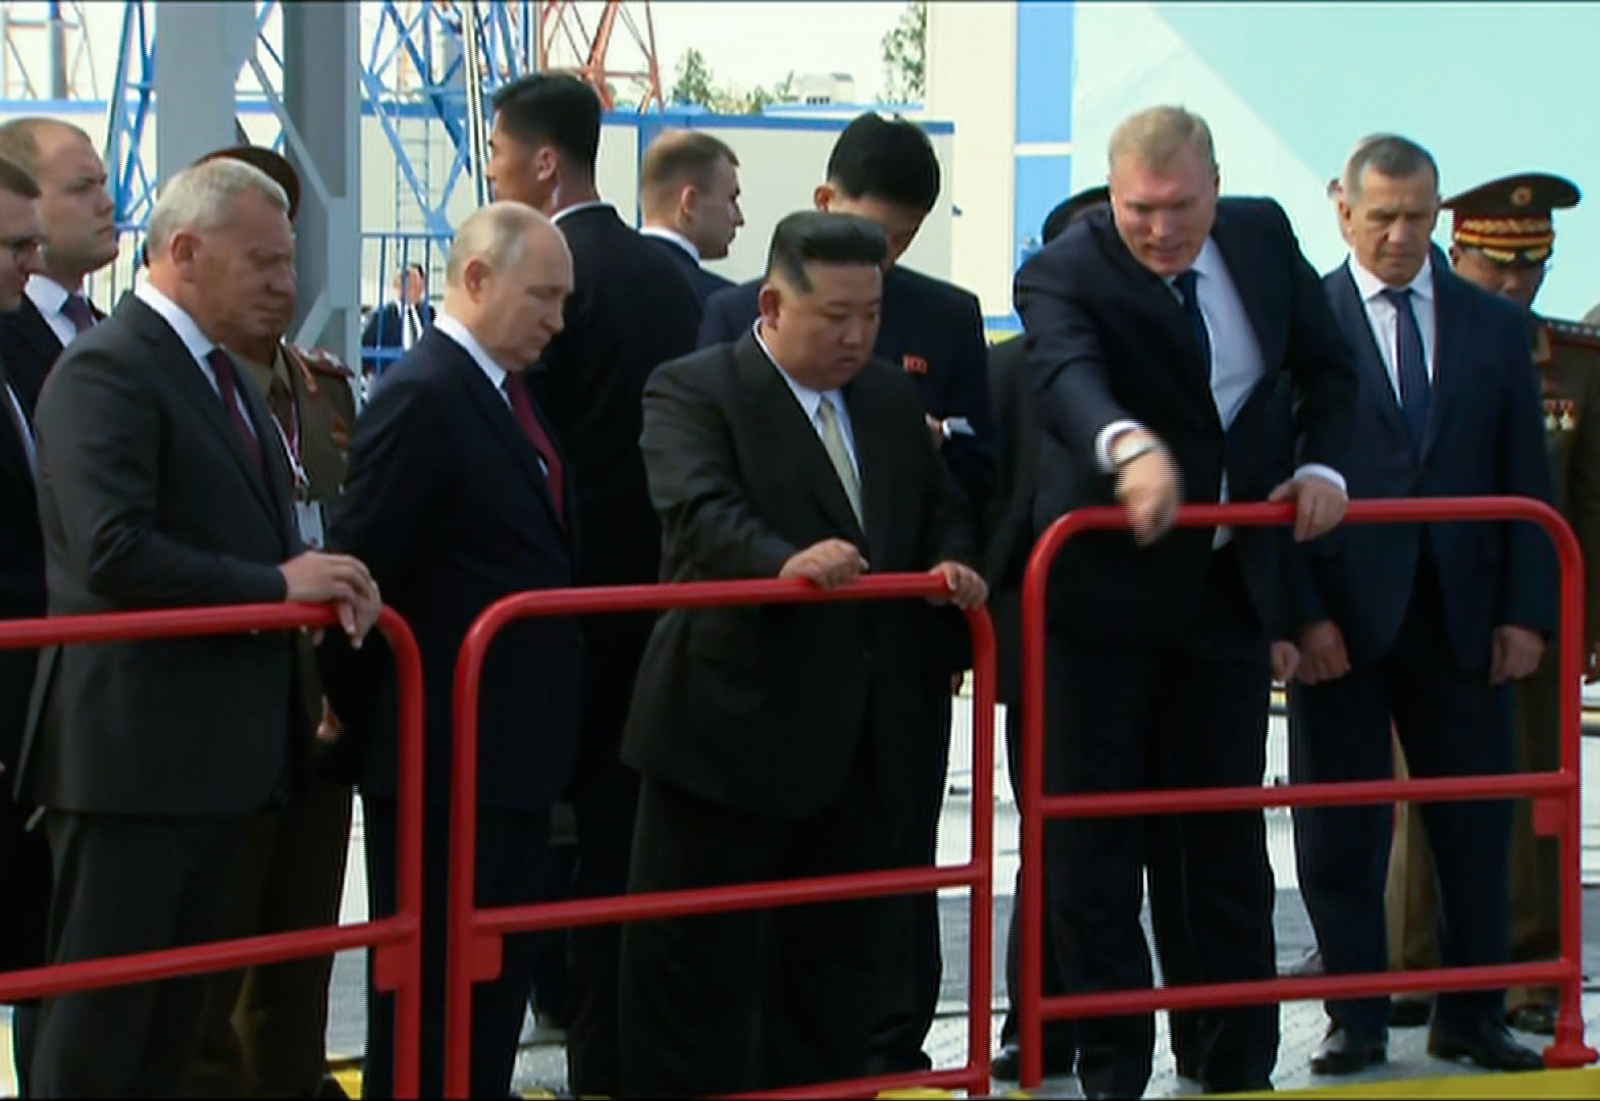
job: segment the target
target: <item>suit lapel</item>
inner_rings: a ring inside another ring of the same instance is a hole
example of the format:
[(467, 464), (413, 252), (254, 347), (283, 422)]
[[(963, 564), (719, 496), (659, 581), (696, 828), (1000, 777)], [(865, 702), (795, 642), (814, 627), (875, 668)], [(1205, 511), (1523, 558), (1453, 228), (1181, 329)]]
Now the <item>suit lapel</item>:
[(1272, 353), (1277, 343), (1268, 339), (1267, 317), (1262, 311), (1257, 281), (1240, 278), (1240, 273), (1250, 269), (1242, 252), (1247, 243), (1234, 233), (1234, 222), (1228, 207), (1219, 204), (1211, 236), (1221, 254), (1234, 288), (1247, 316), (1264, 364), (1270, 364), (1276, 360)]
[[(5, 403), (5, 407), (0, 409), (0, 440), (4, 440), (3, 447), (10, 460), (6, 465), (14, 471), (14, 478), (18, 483), (19, 491), (30, 508), (36, 504), (36, 488), (26, 448), (26, 442), (19, 437), (10, 408), (10, 398), (6, 391), (9, 384), (5, 364), (0, 361), (0, 402)], [(28, 430), (25, 411), (23, 431)], [(21, 404), (20, 394), (17, 402)]]
[(1442, 265), (1434, 264), (1432, 274), (1434, 293), (1434, 336), (1432, 394), (1429, 420), (1425, 435), (1423, 452), (1425, 456), (1435, 439), (1447, 413), (1447, 408), (1463, 384), (1459, 354), (1461, 346), (1460, 322), (1466, 317), (1461, 287), (1452, 274), (1442, 270)]
[[(769, 428), (768, 436), (776, 443), (792, 440), (806, 481), (811, 487), (818, 503), (829, 518), (865, 543), (866, 535), (852, 508), (819, 436), (777, 368), (758, 346), (753, 335), (747, 332), (732, 348), (746, 401)], [(866, 486), (863, 478), (863, 512), (873, 515), (866, 502)], [(859, 434), (856, 439), (858, 463), (861, 457)]]
[(8, 320), (14, 332), (29, 354), (8, 366), (18, 398), (28, 415), (32, 417), (37, 397), (46, 376), (63, 350), (61, 342), (31, 299), (23, 294), (18, 311)]
[(1384, 419), (1399, 439), (1414, 447), (1411, 435), (1406, 425), (1381, 352), (1378, 347), (1366, 309), (1347, 263), (1333, 273), (1331, 286), (1334, 312), (1355, 350), (1358, 367), (1364, 376), (1363, 385), (1375, 394)]
[[(260, 502), (281, 528), (285, 520), (280, 497), (275, 499), (259, 468), (240, 440), (219, 395), (180, 337), (162, 317), (131, 293), (117, 312), (126, 313), (131, 327), (149, 344), (156, 359), (163, 367), (161, 374), (172, 379), (173, 384), (217, 435), (219, 445), (230, 454)], [(242, 395), (269, 471), (285, 460), (265, 458), (282, 450), (272, 434), (276, 431), (256, 415), (255, 408), (260, 403), (251, 397), (252, 388), (242, 371), (236, 371)]]
[[(436, 330), (430, 329), (420, 343), (438, 344), (435, 354), (448, 357), (453, 370), (464, 379), (466, 389), (479, 412), (491, 425), (496, 435), (514, 456), (518, 466), (533, 486), (556, 529), (560, 530), (562, 526), (549, 491), (548, 481), (537, 450), (519, 425), (505, 397), (497, 391), (469, 353), (454, 341)], [(555, 440), (542, 416), (540, 421), (549, 436)], [(573, 498), (569, 492), (565, 498), (570, 502)]]
[(849, 413), (861, 487), (860, 492), (867, 545), (866, 556), (870, 562), (889, 561), (885, 536), (894, 502), (892, 474), (898, 463), (888, 434), (872, 429), (882, 423), (878, 390), (869, 367), (842, 390)]

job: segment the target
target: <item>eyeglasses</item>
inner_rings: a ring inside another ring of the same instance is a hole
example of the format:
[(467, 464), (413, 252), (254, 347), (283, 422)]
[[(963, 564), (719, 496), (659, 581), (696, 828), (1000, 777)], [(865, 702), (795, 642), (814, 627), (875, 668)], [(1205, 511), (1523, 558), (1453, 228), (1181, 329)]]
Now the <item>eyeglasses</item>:
[(19, 237), (0, 238), (0, 247), (9, 251), (15, 259), (21, 259), (31, 254), (41, 251), (45, 243), (43, 238), (39, 236), (21, 236)]

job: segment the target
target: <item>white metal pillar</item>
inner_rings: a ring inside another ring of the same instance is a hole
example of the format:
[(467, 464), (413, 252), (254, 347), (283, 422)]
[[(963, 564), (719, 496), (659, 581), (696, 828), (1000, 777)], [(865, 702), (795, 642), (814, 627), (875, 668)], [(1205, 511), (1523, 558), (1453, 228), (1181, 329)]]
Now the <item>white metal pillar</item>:
[(210, 0), (158, 0), (155, 6), (157, 52), (155, 73), (157, 173), (160, 185), (208, 152), (237, 143), (235, 114), (236, 86), (240, 68), (255, 47), (255, 4)]
[(358, 361), (361, 240), (360, 173), (361, 70), (359, 60), (359, 5), (352, 3), (284, 3), (281, 7), (283, 22), (283, 103), (284, 153), (295, 166), (302, 182), (302, 197), (296, 225), (300, 298), (297, 341), (329, 348), (354, 366)]

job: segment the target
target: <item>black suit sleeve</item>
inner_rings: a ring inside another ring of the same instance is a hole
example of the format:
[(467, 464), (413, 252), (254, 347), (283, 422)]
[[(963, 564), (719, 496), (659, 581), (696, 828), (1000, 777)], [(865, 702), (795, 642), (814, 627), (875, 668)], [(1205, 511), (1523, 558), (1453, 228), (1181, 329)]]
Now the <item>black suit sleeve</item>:
[(736, 286), (731, 286), (713, 294), (706, 300), (696, 344), (696, 348), (705, 348), (714, 345), (734, 342), (743, 335), (734, 315), (738, 298)]
[(1293, 384), (1297, 464), (1319, 463), (1341, 472), (1353, 430), (1358, 379), (1354, 355), (1333, 314), (1323, 284), (1302, 253), (1284, 210), (1273, 202), (1269, 207), (1287, 244), (1286, 261), (1293, 294), (1293, 307), (1286, 358)]
[[(1555, 503), (1544, 434), (1543, 411), (1537, 372), (1532, 363), (1530, 347), (1520, 326), (1504, 325), (1503, 349), (1494, 360), (1503, 365), (1500, 452), (1502, 456), (1500, 493)], [(1557, 561), (1548, 535), (1539, 527), (1526, 521), (1507, 524), (1507, 553), (1504, 559), (1503, 603), (1497, 622), (1525, 627), (1548, 635), (1554, 628), (1557, 620)]]
[(183, 545), (157, 530), (161, 453), (161, 413), (154, 395), (111, 357), (99, 352), (85, 352), (59, 365), (40, 400), (36, 421), (42, 475), (53, 495), (68, 555), (84, 564), (88, 585), (95, 594), (128, 608), (283, 601), (288, 584), (277, 568)]
[(1091, 459), (1097, 435), (1110, 423), (1129, 416), (1112, 397), (1107, 380), (1108, 363), (1102, 344), (1073, 268), (1074, 254), (1066, 247), (1079, 243), (1065, 236), (1031, 257), (1021, 268), (1016, 279), (1016, 304), (1026, 330), (1029, 370), (1035, 390), (1036, 412), (1041, 427), (1074, 453)]
[(730, 436), (715, 400), (695, 374), (707, 364), (699, 356), (665, 365), (653, 373), (644, 390), (642, 443), (651, 499), (665, 530), (684, 558), (698, 565), (702, 577), (727, 579), (776, 577), (787, 560), (800, 550), (777, 535), (755, 514), (745, 497)]
[(987, 352), (980, 308), (975, 297), (963, 293), (960, 297), (961, 317), (953, 334), (955, 349), (951, 362), (951, 373), (944, 403), (944, 417), (964, 417), (972, 430), (972, 435), (952, 434), (943, 444), (943, 455), (952, 477), (954, 487), (963, 500), (959, 502), (973, 525), (972, 538), (977, 541), (983, 512), (995, 487), (995, 435), (988, 381)]

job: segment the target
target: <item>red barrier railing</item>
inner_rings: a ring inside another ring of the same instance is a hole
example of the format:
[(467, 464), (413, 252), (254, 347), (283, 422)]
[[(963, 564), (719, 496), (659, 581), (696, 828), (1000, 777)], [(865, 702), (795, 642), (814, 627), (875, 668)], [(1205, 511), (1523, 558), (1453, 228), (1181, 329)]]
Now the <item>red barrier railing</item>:
[[(1427, 991), (1451, 991), (1520, 984), (1553, 984), (1562, 989), (1554, 1041), (1544, 1052), (1546, 1067), (1577, 1067), (1596, 1061), (1597, 1053), (1585, 1044), (1581, 1006), (1582, 964), (1580, 832), (1580, 692), (1582, 654), (1583, 562), (1577, 539), (1559, 513), (1539, 501), (1513, 497), (1361, 500), (1350, 503), (1344, 522), (1523, 520), (1540, 524), (1553, 540), (1560, 562), (1560, 614), (1559, 649), (1561, 765), (1558, 771), (1491, 776), (1059, 795), (1046, 798), (1043, 791), (1045, 603), (1050, 566), (1061, 546), (1080, 531), (1126, 528), (1126, 512), (1116, 507), (1085, 508), (1062, 516), (1040, 537), (1031, 554), (1023, 586), (1023, 714), (1019, 986), (1020, 1086), (1036, 1087), (1042, 1079), (1042, 1028), (1044, 1017), (1057, 1018)], [(1538, 817), (1556, 823), (1561, 845), (1561, 955), (1551, 962), (1293, 978), (1043, 997), (1041, 965), (1044, 818), (1101, 817), (1408, 801), (1417, 802), (1530, 796), (1560, 812)], [(1260, 526), (1293, 522), (1292, 504), (1184, 505), (1176, 522), (1182, 526)]]
[[(418, 1050), (421, 1016), (420, 986), (422, 897), (422, 681), (420, 656), (412, 631), (398, 614), (385, 606), (377, 623), (393, 649), (398, 674), (401, 822), (399, 840), (397, 914), (382, 920), (244, 938), (0, 973), (0, 1003), (275, 962), (366, 946), (374, 951), (375, 986), (395, 992), (396, 1036), (394, 1079), (396, 1096), (415, 1098), (418, 1086)], [(334, 612), (321, 605), (255, 604), (0, 621), (0, 650), (63, 644), (164, 639), (308, 627), (339, 629)]]
[(881, 1090), (920, 1085), (966, 1088), (972, 1096), (987, 1093), (990, 1086), (989, 1023), (992, 980), (992, 929), (994, 638), (987, 611), (980, 607), (966, 613), (973, 643), (973, 817), (971, 858), (962, 865), (896, 870), (486, 909), (476, 908), (474, 892), (477, 787), (478, 689), (484, 658), (492, 638), (510, 622), (527, 617), (695, 607), (941, 597), (949, 593), (942, 580), (925, 573), (871, 575), (843, 588), (823, 591), (797, 579), (683, 583), (528, 592), (505, 598), (487, 608), (471, 628), (458, 657), (456, 680), (446, 1017), (445, 1092), (450, 1097), (468, 1096), (472, 984), (493, 978), (500, 969), (502, 939), (507, 933), (899, 894), (962, 885), (971, 890), (969, 1059), (963, 1068), (879, 1076), (762, 1093), (763, 1097), (822, 1097), (871, 1096)]

